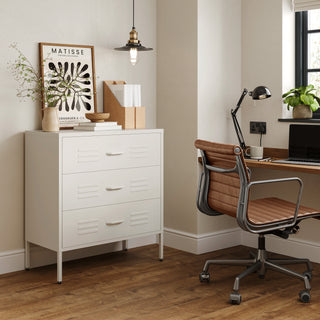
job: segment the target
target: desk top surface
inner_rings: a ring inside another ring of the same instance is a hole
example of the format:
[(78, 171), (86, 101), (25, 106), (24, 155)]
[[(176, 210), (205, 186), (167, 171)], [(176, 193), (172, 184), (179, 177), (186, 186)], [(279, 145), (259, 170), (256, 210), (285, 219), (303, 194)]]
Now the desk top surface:
[(320, 166), (306, 165), (289, 164), (279, 163), (272, 162), (272, 160), (280, 159), (284, 159), (288, 157), (288, 150), (286, 149), (268, 148), (264, 148), (264, 157), (271, 157), (270, 161), (260, 161), (248, 159), (244, 159), (248, 167), (264, 168), (268, 169), (279, 170), (284, 170), (291, 171), (308, 173), (315, 174), (320, 174)]

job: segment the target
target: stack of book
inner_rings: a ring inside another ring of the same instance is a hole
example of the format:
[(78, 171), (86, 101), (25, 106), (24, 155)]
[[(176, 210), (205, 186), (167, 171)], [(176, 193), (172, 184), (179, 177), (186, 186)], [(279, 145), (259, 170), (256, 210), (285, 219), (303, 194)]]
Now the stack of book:
[(86, 131), (96, 131), (115, 130), (121, 130), (122, 128), (122, 126), (117, 124), (117, 122), (107, 121), (105, 122), (87, 122), (79, 123), (79, 125), (74, 127), (73, 129), (75, 130)]

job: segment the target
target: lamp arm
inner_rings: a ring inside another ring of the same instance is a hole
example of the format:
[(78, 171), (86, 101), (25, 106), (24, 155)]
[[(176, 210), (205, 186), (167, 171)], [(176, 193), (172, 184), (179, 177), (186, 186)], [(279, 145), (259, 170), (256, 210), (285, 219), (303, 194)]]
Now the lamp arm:
[(232, 108), (231, 113), (235, 129), (238, 139), (240, 146), (244, 151), (246, 148), (245, 142), (243, 137), (241, 129), (237, 119), (236, 114), (238, 111), (244, 98), (248, 93), (248, 89), (244, 89), (240, 98), (234, 110)]
[(246, 145), (243, 137), (241, 129), (239, 124), (235, 113), (231, 112), (234, 125), (236, 134), (237, 134), (238, 140), (241, 148), (244, 150), (246, 149)]
[(243, 100), (246, 95), (247, 93), (248, 95), (248, 90), (245, 88), (243, 91), (241, 96), (237, 104), (235, 109), (230, 111), (232, 112), (231, 113), (235, 115), (240, 107)]

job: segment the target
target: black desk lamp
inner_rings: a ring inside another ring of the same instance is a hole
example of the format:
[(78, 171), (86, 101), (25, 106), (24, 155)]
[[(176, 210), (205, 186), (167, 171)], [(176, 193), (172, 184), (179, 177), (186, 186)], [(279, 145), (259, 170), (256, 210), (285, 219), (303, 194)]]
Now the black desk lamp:
[(246, 147), (244, 139), (242, 134), (241, 129), (236, 117), (236, 114), (239, 109), (242, 102), (247, 93), (248, 94), (255, 100), (260, 100), (265, 99), (271, 97), (271, 93), (269, 89), (267, 87), (263, 86), (259, 86), (254, 89), (254, 90), (249, 92), (247, 89), (244, 89), (240, 98), (234, 110), (232, 108), (231, 113), (236, 133), (239, 141), (240, 147), (245, 151)]

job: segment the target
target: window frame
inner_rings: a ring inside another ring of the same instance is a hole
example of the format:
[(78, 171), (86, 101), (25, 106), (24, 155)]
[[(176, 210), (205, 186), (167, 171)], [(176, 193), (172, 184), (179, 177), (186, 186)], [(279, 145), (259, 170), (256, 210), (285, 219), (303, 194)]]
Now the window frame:
[[(314, 69), (308, 69), (308, 35), (312, 33), (320, 33), (320, 29), (308, 30), (308, 11), (301, 11), (295, 13), (295, 86), (298, 87), (303, 85), (308, 86), (308, 73), (315, 72), (320, 72), (320, 68)], [(320, 107), (317, 111), (313, 112), (313, 118), (320, 119)]]

